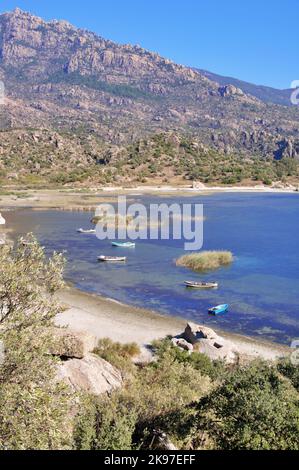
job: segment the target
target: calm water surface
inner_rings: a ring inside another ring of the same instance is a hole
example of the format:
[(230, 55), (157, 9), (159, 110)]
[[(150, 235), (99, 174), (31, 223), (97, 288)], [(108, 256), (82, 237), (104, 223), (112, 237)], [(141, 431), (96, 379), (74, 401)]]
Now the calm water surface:
[[(235, 261), (231, 267), (204, 275), (195, 274), (183, 268), (177, 268), (173, 261), (184, 253), (183, 242), (173, 241), (139, 241), (134, 249), (116, 249), (108, 242), (99, 241), (94, 235), (81, 235), (76, 232), (77, 228), (90, 226), (91, 213), (22, 210), (8, 215), (8, 223), (13, 223), (18, 234), (24, 234), (31, 231), (35, 233), (48, 252), (65, 250), (68, 261), (66, 277), (81, 289), (110, 297), (123, 302), (155, 310), (167, 314), (176, 315), (212, 326), (247, 334), (256, 335), (286, 343), (299, 336), (299, 245), (298, 241), (299, 227), (299, 196), (284, 194), (224, 194), (184, 199), (143, 197), (137, 200), (146, 204), (153, 202), (194, 202), (203, 203), (206, 220), (204, 224), (204, 250), (221, 249), (230, 250), (234, 253)], [(219, 290), (207, 291), (187, 290), (184, 286), (184, 280), (219, 280), (220, 286)], [(96, 259), (99, 254), (114, 255), (122, 253), (129, 257), (125, 265), (99, 264)], [(207, 315), (207, 309), (220, 303), (229, 303), (231, 307), (227, 315), (215, 318)]]

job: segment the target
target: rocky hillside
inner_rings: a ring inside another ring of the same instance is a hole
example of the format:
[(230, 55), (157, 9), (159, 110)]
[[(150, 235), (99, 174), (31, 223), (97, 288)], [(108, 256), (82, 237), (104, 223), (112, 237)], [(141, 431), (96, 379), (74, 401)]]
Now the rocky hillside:
[[(120, 45), (102, 38), (90, 32), (76, 28), (64, 21), (47, 22), (18, 9), (0, 16), (0, 78), (5, 83), (6, 93), (5, 105), (0, 106), (0, 152), (2, 167), (13, 161), (12, 169), (20, 164), (37, 172), (42, 167), (49, 167), (62, 159), (68, 160), (70, 165), (78, 165), (105, 159), (107, 147), (120, 152), (129, 145), (151, 135), (170, 131), (178, 135), (189, 136), (206, 147), (215, 149), (224, 154), (233, 154), (280, 159), (284, 157), (299, 158), (299, 107), (287, 107), (264, 102), (233, 85), (222, 85), (206, 77), (204, 73), (179, 65), (137, 46)], [(41, 162), (36, 151), (44, 140), (43, 155)]]
[(254, 96), (260, 100), (266, 103), (270, 103), (275, 104), (286, 106), (292, 106), (290, 97), (293, 90), (287, 89), (282, 90), (273, 88), (267, 86), (257, 85), (230, 77), (223, 76), (216, 74), (203, 70), (198, 70), (211, 80), (220, 84), (223, 86), (232, 85), (236, 87), (241, 89), (245, 93)]

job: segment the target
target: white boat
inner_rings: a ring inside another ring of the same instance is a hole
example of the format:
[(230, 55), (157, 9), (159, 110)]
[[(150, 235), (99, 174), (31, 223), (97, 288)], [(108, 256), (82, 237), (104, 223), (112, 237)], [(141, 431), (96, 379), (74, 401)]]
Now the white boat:
[(186, 287), (191, 288), (203, 289), (207, 289), (218, 288), (218, 283), (216, 282), (201, 282), (185, 281), (185, 283)]
[(88, 229), (86, 230), (82, 228), (81, 228), (77, 230), (78, 233), (85, 234), (95, 234), (96, 232), (96, 230), (94, 229)]
[(133, 248), (137, 245), (133, 242), (112, 242), (112, 246), (114, 247), (127, 248)]
[(119, 257), (105, 256), (103, 255), (98, 257), (98, 261), (103, 262), (124, 262), (128, 259), (125, 257)]

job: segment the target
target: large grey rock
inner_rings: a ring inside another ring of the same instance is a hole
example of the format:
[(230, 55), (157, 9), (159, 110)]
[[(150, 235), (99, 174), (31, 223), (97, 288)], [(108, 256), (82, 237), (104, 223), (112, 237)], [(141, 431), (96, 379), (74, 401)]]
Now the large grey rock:
[(231, 85), (226, 85), (222, 87), (219, 88), (219, 93), (222, 97), (235, 96), (244, 96), (244, 92), (239, 88), (235, 87), (236, 86), (229, 84)]
[(178, 347), (183, 350), (190, 351), (192, 352), (193, 350), (193, 345), (185, 340), (184, 338), (173, 338), (172, 340), (172, 344), (177, 347)]
[(122, 386), (122, 377), (120, 372), (114, 367), (106, 361), (99, 357), (93, 354), (88, 354), (82, 359), (71, 359), (65, 362), (62, 362), (58, 367), (57, 376), (58, 380), (62, 381), (68, 385), (74, 392), (86, 392), (98, 396), (112, 391)]
[(206, 339), (202, 339), (196, 346), (196, 350), (201, 353), (206, 355), (212, 360), (221, 360), (228, 364), (232, 364), (236, 362), (238, 358), (238, 353), (234, 347), (231, 343), (224, 340), (221, 342), (216, 342)]
[(186, 341), (194, 345), (195, 344), (202, 339), (218, 340), (219, 336), (210, 328), (189, 322), (186, 327), (185, 331), (183, 335)]
[(229, 364), (234, 363), (238, 360), (239, 352), (236, 346), (230, 341), (218, 335), (215, 331), (210, 328), (192, 323), (188, 323), (183, 336), (187, 342), (192, 344), (195, 351), (200, 352), (208, 356), (212, 360), (222, 360)]
[(55, 344), (52, 348), (50, 352), (52, 355), (61, 357), (82, 359), (89, 353), (93, 351), (97, 345), (97, 339), (93, 336), (86, 332), (82, 331), (75, 331), (68, 328), (53, 328), (52, 331), (55, 340)]

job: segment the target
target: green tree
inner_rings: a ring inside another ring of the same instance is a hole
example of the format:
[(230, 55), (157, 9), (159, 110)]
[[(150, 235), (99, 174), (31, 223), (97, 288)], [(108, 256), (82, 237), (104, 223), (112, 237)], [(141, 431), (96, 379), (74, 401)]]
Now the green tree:
[(279, 362), (277, 366), (277, 368), (279, 372), (290, 380), (294, 388), (299, 392), (299, 365), (291, 362), (292, 361), (288, 358), (289, 359), (284, 359)]
[(197, 427), (199, 432), (204, 433), (214, 441), (214, 448), (228, 450), (299, 450), (299, 396), (293, 387), (279, 375), (275, 368), (263, 363), (254, 363), (249, 366), (235, 371), (213, 392), (209, 396), (202, 399), (197, 406)]
[(0, 365), (0, 450), (55, 449), (62, 449), (71, 447), (71, 423), (69, 411), (70, 397), (67, 388), (55, 381), (56, 361), (48, 352), (54, 341), (49, 332), (53, 319), (61, 309), (54, 299), (54, 294), (63, 284), (62, 276), (64, 261), (61, 255), (55, 254), (50, 259), (46, 258), (43, 250), (31, 234), (26, 240), (21, 240), (15, 250), (6, 247), (0, 250), (0, 339), (6, 349)]

